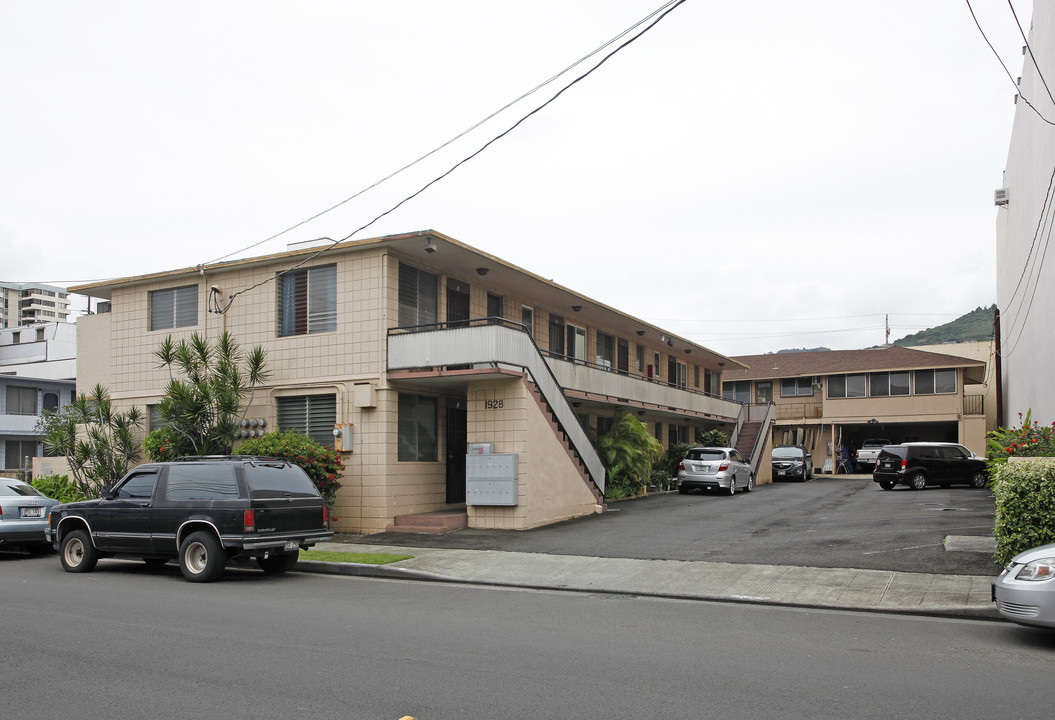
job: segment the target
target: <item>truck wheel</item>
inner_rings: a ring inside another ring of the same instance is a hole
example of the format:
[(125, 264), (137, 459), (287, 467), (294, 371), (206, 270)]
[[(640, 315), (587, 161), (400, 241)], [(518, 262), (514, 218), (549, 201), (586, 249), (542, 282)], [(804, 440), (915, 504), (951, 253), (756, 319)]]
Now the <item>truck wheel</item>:
[(186, 580), (193, 582), (211, 582), (216, 580), (222, 575), (226, 562), (226, 555), (217, 538), (209, 532), (193, 532), (180, 544), (179, 555), (180, 569)]
[(60, 549), (60, 556), (62, 567), (68, 572), (79, 573), (88, 572), (94, 569), (99, 558), (98, 552), (94, 547), (88, 533), (82, 530), (74, 530), (63, 538)]
[(910, 486), (913, 490), (922, 490), (926, 487), (927, 479), (925, 475), (921, 472), (917, 472), (912, 475), (909, 482)]
[(299, 556), (299, 551), (274, 554), (267, 558), (257, 558), (257, 563), (262, 570), (268, 574), (277, 574), (286, 572), (292, 569), (297, 563)]

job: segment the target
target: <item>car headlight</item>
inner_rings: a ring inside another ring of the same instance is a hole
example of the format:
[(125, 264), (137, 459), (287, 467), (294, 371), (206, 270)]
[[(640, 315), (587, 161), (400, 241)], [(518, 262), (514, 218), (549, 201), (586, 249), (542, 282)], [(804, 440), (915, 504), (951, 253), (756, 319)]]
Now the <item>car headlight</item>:
[(1040, 581), (1049, 580), (1055, 577), (1055, 557), (1037, 559), (1023, 565), (1016, 575), (1016, 579), (1027, 581)]

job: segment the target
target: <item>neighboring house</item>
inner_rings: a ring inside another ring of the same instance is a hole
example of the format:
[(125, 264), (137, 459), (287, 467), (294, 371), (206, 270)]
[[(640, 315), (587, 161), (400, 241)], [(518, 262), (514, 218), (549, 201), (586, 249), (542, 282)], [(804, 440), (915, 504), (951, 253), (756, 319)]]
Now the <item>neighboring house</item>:
[(1004, 426), (1019, 425), (1018, 415), (1032, 411), (1032, 418), (1044, 424), (1055, 421), (1055, 384), (1048, 381), (1052, 359), (1055, 355), (1055, 334), (1051, 333), (1048, 314), (1055, 305), (1055, 265), (1043, 261), (1050, 250), (1055, 199), (1051, 182), (1055, 157), (1055, 106), (1048, 92), (1055, 74), (1055, 3), (1035, 1), (1027, 48), (1023, 48), (1023, 62), (1013, 126), (1002, 186), (996, 191), (997, 217), (996, 227), (997, 303), (999, 310), (1000, 341), (998, 346), (1003, 390)]
[(69, 299), (65, 288), (38, 283), (12, 283), (0, 281), (0, 329), (49, 322), (65, 322), (69, 314)]
[(984, 454), (986, 421), (983, 395), (965, 395), (965, 387), (984, 383), (986, 362), (890, 345), (881, 349), (764, 354), (732, 358), (748, 367), (723, 374), (723, 393), (726, 398), (746, 403), (776, 403), (776, 414), (772, 432), (772, 444), (803, 444), (812, 451), (816, 468), (829, 471), (838, 467), (839, 449), (844, 446), (851, 457), (867, 438), (884, 438), (896, 443), (922, 440), (960, 442), (978, 454)]
[(98, 314), (78, 318), (78, 382), (85, 387), (104, 384), (119, 408), (136, 405), (149, 411), (160, 399), (169, 376), (151, 354), (168, 335), (178, 340), (197, 332), (213, 339), (227, 329), (243, 347), (263, 346), (272, 373), (267, 386), (255, 392), (247, 417), (266, 422), (266, 429), (297, 429), (344, 452), (346, 469), (335, 512), (340, 531), (382, 532), (401, 516), (444, 510), (464, 511), (469, 526), (520, 530), (596, 511), (604, 505), (605, 472), (589, 436), (610, 429), (617, 408), (630, 408), (663, 443), (693, 440), (697, 432), (715, 428), (736, 432), (743, 407), (720, 396), (721, 376), (739, 363), (436, 232), (425, 231), (340, 244), (330, 248), (298, 246), (284, 253), (80, 286), (70, 290), (102, 300)]
[(68, 323), (45, 323), (0, 330), (0, 468), (8, 475), (21, 472), (26, 465), (25, 458), (38, 458), (44, 451), (35, 428), (42, 410), (56, 410), (70, 403), (75, 392), (76, 348), (76, 326)]
[(984, 409), (986, 433), (998, 427), (999, 396), (996, 369), (995, 344), (992, 340), (911, 346), (914, 349), (982, 361), (986, 363), (983, 383), (976, 384), (968, 383), (964, 386), (964, 397), (981, 396)]

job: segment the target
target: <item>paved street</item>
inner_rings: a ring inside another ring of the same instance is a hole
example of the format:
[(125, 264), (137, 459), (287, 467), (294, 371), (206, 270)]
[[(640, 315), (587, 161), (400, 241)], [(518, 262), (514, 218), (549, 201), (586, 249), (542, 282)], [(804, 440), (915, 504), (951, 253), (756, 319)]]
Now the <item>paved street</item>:
[(1044, 717), (1050, 704), (1043, 690), (1055, 665), (1055, 634), (1029, 630), (999, 621), (970, 621), (570, 593), (559, 593), (400, 582), (296, 573), (270, 578), (257, 571), (232, 570), (217, 584), (195, 585), (184, 582), (174, 564), (152, 570), (137, 562), (103, 561), (93, 574), (62, 573), (56, 557), (33, 558), (0, 555), (0, 634), (6, 639), (0, 667), (6, 680), (5, 714), (24, 720), (64, 717), (98, 720), (193, 718), (327, 719), (580, 718), (719, 717), (724, 719), (945, 718)]
[(662, 494), (636, 500), (612, 503), (608, 513), (523, 532), (505, 532), (469, 529), (439, 536), (393, 533), (343, 538), (356, 543), (575, 555), (597, 557), (703, 561), (831, 568), (849, 568), (924, 573), (996, 576), (1001, 570), (989, 551), (955, 551), (944, 544), (949, 537), (992, 538), (994, 506), (991, 493), (962, 487), (883, 491), (867, 476), (820, 476), (807, 483), (776, 482), (730, 498), (716, 494)]

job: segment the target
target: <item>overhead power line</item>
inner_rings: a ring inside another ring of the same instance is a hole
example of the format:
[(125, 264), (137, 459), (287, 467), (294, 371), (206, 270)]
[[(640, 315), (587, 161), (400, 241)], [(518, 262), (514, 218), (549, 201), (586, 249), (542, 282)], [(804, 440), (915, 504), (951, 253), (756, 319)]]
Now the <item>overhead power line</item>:
[(406, 203), (420, 195), (432, 186), (447, 177), (460, 167), (478, 156), (493, 144), (511, 133), (527, 120), (554, 102), (567, 91), (593, 73), (615, 55), (633, 43), (658, 24), (687, 0), (676, 0), (663, 4), (658, 13), (652, 13), (653, 20), (636, 34), (620, 44), (589, 69), (564, 86), (548, 100), (523, 116), (504, 131), (489, 140), (474, 152), (456, 163), (444, 172), (369, 221), (338, 240), (330, 240), (331, 244), (322, 248), (291, 267), (228, 296), (228, 302), (219, 312), (226, 312), (237, 297), (251, 290), (266, 284), (287, 273), (293, 271), (329, 251), (340, 243), (348, 240), (393, 212)]

